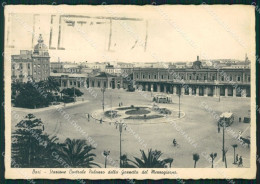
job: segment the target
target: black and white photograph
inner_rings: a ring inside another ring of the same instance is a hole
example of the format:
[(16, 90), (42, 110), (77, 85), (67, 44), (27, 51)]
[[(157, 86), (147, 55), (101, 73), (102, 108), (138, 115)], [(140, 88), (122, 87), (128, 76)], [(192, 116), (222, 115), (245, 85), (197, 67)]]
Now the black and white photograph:
[(5, 138), (6, 142), (5, 161), (5, 177), (15, 179), (35, 179), (39, 178), (54, 179), (62, 178), (73, 179), (99, 179), (103, 178), (144, 179), (176, 178), (183, 179), (216, 178), (232, 180), (234, 178), (254, 179), (256, 175), (256, 116), (255, 112), (256, 84), (255, 66), (256, 60), (255, 47), (255, 6), (245, 5), (208, 5), (204, 2), (200, 5), (158, 5), (154, 3), (144, 6), (109, 5), (104, 2), (98, 6), (82, 5), (75, 6), (63, 5), (12, 5), (4, 4), (5, 26), (4, 78), (5, 82)]

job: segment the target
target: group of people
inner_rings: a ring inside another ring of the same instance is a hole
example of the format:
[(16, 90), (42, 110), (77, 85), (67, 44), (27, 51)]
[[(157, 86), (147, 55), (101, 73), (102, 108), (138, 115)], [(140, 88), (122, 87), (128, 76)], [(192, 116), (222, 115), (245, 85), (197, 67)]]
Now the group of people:
[(123, 106), (123, 103), (121, 102), (119, 102), (119, 107)]

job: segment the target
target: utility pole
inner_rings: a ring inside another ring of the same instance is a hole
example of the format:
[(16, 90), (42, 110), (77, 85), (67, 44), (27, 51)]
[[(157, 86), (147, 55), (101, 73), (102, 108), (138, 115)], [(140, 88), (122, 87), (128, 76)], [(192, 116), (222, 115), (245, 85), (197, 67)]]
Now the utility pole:
[(181, 87), (179, 87), (179, 112), (178, 116), (180, 119), (180, 97), (181, 93), (180, 95), (181, 91)]
[(122, 126), (123, 126), (121, 122), (119, 124), (120, 140), (120, 169), (122, 167), (121, 158), (121, 152), (122, 154), (121, 147), (121, 140)]
[(110, 101), (111, 105), (110, 103), (111, 107), (111, 112), (110, 110), (111, 119), (112, 121), (112, 94), (110, 94)]
[(74, 104), (75, 102), (75, 86), (74, 88)]
[(104, 112), (104, 96), (105, 88), (101, 88), (101, 91), (103, 95), (102, 106)]
[(223, 146), (222, 150), (223, 148), (222, 152), (223, 150), (222, 160), (224, 163), (225, 159), (225, 132), (224, 134), (225, 128), (225, 124), (226, 124), (225, 120), (222, 120), (223, 124), (222, 123), (223, 129)]

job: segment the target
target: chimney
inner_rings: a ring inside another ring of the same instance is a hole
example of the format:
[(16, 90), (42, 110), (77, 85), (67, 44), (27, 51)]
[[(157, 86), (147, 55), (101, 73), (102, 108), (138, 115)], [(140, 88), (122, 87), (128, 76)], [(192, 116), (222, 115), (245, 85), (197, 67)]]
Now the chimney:
[(199, 61), (199, 56), (197, 56), (197, 61)]

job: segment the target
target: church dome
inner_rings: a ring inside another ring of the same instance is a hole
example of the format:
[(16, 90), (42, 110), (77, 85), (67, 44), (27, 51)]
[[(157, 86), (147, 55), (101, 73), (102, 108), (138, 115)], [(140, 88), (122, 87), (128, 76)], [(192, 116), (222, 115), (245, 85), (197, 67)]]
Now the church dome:
[(48, 47), (45, 45), (41, 34), (39, 35), (38, 44), (35, 45), (34, 50), (34, 54), (47, 55), (48, 55)]

